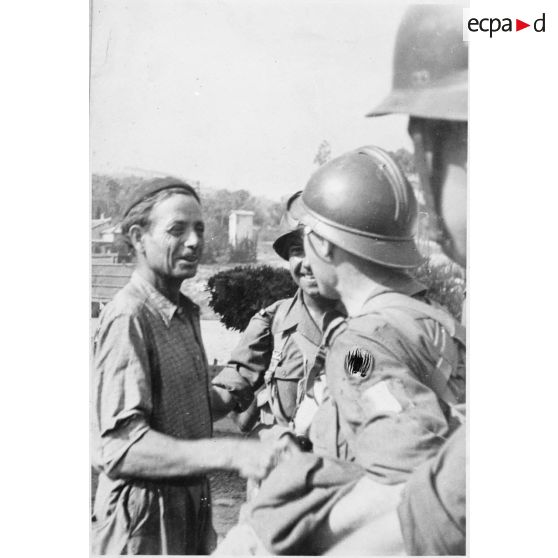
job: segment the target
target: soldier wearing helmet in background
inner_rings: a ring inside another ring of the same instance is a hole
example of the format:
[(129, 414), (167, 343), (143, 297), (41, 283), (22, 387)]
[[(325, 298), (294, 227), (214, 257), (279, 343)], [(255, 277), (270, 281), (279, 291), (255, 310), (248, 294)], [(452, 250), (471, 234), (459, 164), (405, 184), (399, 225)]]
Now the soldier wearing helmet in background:
[(437, 239), (449, 256), (462, 266), (466, 262), (467, 148), (468, 94), (468, 47), (462, 36), (462, 8), (450, 5), (416, 5), (408, 9), (399, 28), (396, 41), (392, 90), (386, 99), (366, 116), (375, 117), (390, 114), (406, 114), (410, 116), (408, 129), (415, 148), (415, 160), (426, 202), (435, 223)]
[(321, 340), (324, 318), (327, 312), (328, 319), (335, 314), (333, 310), (337, 303), (320, 295), (315, 278), (304, 256), (302, 232), (295, 203), (302, 192), (298, 192), (287, 201), (287, 210), (281, 222), (281, 234), (275, 241), (273, 246), (277, 254), (288, 262), (291, 275), (298, 288), (294, 298), (281, 300), (262, 310), (252, 318), (239, 343), (233, 352), (227, 367), (213, 380), (213, 386), (229, 404), (229, 409), (239, 413), (237, 422), (242, 431), (250, 431), (259, 420), (258, 429), (261, 437), (279, 436), (287, 431), (299, 434), (298, 441), (307, 448), (308, 441), (305, 437), (312, 416), (320, 399), (320, 389), (313, 390), (312, 398), (306, 398), (304, 408), (306, 412), (295, 421), (296, 412), (305, 397), (304, 380), (313, 364)]

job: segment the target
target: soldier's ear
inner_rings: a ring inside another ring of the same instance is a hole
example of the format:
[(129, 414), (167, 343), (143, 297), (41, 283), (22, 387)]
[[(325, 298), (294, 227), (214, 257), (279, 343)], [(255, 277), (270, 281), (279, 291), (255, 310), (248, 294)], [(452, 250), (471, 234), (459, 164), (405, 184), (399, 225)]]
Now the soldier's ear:
[(330, 242), (314, 232), (312, 232), (308, 237), (309, 243), (312, 248), (318, 257), (323, 260), (327, 262), (331, 262), (333, 254), (334, 249), (334, 245)]
[(141, 253), (145, 253), (144, 243), (143, 239), (144, 235), (144, 229), (139, 225), (132, 225), (129, 230), (128, 233), (130, 241), (136, 253), (136, 254)]
[(323, 258), (327, 260), (327, 261), (331, 261), (333, 259), (333, 255), (335, 247), (336, 246), (329, 241), (325, 239), (322, 239), (323, 247)]

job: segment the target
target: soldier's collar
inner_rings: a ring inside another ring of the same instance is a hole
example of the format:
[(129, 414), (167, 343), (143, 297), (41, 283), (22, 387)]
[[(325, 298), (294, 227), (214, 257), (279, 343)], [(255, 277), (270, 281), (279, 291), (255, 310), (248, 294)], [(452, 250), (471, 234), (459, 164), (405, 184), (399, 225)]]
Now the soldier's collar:
[(277, 330), (282, 332), (297, 326), (299, 319), (298, 313), (295, 310), (297, 305), (301, 302), (299, 298), (300, 290), (298, 290), (293, 298), (288, 302), (288, 307), (284, 313), (282, 319), (278, 321), (281, 322), (274, 325)]
[(281, 320), (275, 326), (278, 331), (283, 332), (296, 328), (298, 332), (317, 344), (319, 343), (322, 335), (320, 328), (316, 325), (304, 303), (300, 288), (295, 294)]
[(376, 291), (373, 295), (368, 298), (363, 305), (361, 311), (356, 315), (350, 317), (355, 317), (367, 314), (377, 304), (381, 304), (381, 299), (383, 295), (395, 293), (411, 297), (416, 297), (426, 293), (427, 289), (423, 284), (408, 276), (408, 280), (403, 281), (395, 288), (385, 287)]

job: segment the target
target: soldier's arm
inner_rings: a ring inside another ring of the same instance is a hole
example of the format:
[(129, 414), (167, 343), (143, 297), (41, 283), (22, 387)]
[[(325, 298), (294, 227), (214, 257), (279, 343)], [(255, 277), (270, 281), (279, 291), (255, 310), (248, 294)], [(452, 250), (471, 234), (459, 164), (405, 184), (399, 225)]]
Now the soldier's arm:
[(436, 453), (449, 434), (449, 428), (443, 411), (435, 394), (420, 382), (404, 362), (404, 358), (382, 343), (382, 336), (391, 334), (390, 329), (379, 328), (373, 336), (365, 336), (349, 329), (337, 338), (333, 344), (327, 367), (339, 374), (335, 396), (342, 424), (351, 429), (346, 436), (351, 439), (356, 461), (374, 475), (393, 483), (405, 481), (417, 466)]
[(271, 331), (271, 326), (277, 304), (259, 312), (251, 319), (238, 344), (234, 350), (227, 365), (213, 380), (212, 410), (221, 416), (233, 410), (239, 412), (246, 410), (253, 400), (254, 392), (263, 384), (265, 372), (269, 366), (273, 349), (273, 337)]
[(354, 489), (339, 501), (333, 508), (326, 521), (314, 536), (327, 550), (326, 555), (401, 555), (405, 553), (412, 556), (439, 555), (466, 555), (466, 455), (465, 428), (461, 427), (450, 438), (437, 455), (419, 467), (406, 484), (388, 486), (374, 482), (369, 476), (361, 479)]
[(406, 485), (398, 512), (407, 553), (411, 555), (465, 555), (466, 549), (466, 433), (465, 426), (461, 426), (451, 437), (441, 450), (437, 456), (418, 468)]

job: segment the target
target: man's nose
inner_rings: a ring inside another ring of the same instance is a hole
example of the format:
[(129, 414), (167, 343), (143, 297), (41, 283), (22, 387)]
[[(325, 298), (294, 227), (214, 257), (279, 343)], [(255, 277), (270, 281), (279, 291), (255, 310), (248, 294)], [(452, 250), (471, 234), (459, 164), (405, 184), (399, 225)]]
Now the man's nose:
[(184, 245), (187, 247), (196, 248), (200, 243), (200, 235), (195, 231), (189, 231), (191, 232), (187, 233), (184, 241)]
[(302, 260), (301, 267), (303, 271), (308, 273), (311, 272), (311, 266), (309, 261), (306, 255), (305, 255)]

